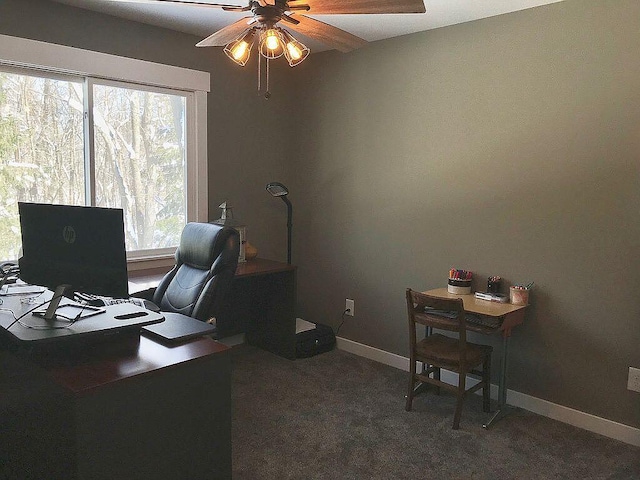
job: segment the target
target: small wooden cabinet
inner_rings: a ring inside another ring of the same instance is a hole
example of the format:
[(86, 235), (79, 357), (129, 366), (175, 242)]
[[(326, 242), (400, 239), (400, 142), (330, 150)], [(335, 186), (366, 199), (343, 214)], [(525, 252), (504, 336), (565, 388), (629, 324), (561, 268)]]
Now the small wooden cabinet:
[(296, 287), (296, 267), (289, 264), (258, 258), (238, 264), (235, 277), (221, 313), (217, 317), (218, 337), (220, 338), (244, 332), (248, 343), (289, 359), (295, 359)]

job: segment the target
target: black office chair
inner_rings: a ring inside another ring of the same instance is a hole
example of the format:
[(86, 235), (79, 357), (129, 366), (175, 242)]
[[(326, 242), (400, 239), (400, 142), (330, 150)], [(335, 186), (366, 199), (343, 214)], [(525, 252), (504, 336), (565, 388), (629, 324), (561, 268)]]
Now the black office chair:
[(191, 222), (184, 227), (179, 246), (175, 254), (176, 264), (163, 278), (156, 288), (145, 291), (142, 297), (151, 300), (164, 312), (175, 312), (195, 318), (202, 321), (208, 321), (218, 314), (234, 277), (238, 261), (240, 245), (238, 232), (232, 228), (213, 224)]

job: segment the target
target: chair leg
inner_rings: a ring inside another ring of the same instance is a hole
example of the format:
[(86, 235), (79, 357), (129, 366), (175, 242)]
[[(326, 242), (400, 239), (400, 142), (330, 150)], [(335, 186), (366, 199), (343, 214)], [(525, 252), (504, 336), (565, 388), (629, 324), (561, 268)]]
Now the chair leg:
[(412, 404), (414, 393), (414, 388), (416, 369), (416, 363), (414, 359), (410, 359), (410, 367), (408, 389), (408, 393), (407, 391), (405, 410), (410, 412), (412, 408)]
[(491, 382), (490, 384), (491, 376), (490, 372), (491, 360), (491, 356), (487, 355), (484, 360), (483, 367), (483, 412), (490, 412), (490, 396)]
[[(441, 371), (440, 367), (436, 367), (435, 372), (434, 370), (433, 378), (439, 381), (441, 380)], [(441, 388), (439, 386), (435, 386), (435, 393), (436, 395), (440, 395)]]
[(458, 388), (457, 393), (457, 397), (456, 408), (454, 416), (453, 427), (451, 427), (455, 430), (459, 429), (460, 420), (461, 416), (463, 403), (465, 395), (466, 383), (466, 371), (460, 371), (459, 376)]

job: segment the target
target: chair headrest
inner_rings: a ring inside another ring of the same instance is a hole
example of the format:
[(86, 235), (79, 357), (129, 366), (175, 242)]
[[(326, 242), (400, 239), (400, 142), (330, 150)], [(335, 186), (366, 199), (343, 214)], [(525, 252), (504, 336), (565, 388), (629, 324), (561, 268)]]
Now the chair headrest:
[(216, 259), (220, 254), (225, 246), (226, 239), (233, 231), (228, 227), (207, 223), (190, 222), (186, 224), (182, 232), (180, 243), (175, 255), (177, 264), (187, 264), (195, 268), (202, 270), (209, 270)]

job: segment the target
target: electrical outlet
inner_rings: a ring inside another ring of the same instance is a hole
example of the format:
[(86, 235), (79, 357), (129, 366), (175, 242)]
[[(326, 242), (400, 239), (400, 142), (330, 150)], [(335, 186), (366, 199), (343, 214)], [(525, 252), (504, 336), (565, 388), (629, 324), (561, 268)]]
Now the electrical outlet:
[(355, 304), (354, 300), (350, 299), (346, 299), (345, 304), (346, 315), (353, 316), (354, 316), (355, 312)]
[(640, 392), (640, 368), (630, 367), (629, 366), (628, 384), (627, 389), (633, 391)]

